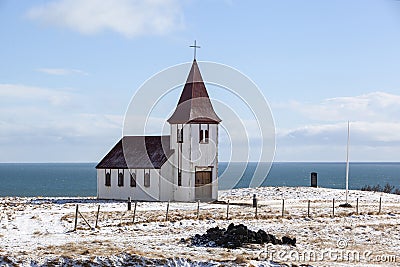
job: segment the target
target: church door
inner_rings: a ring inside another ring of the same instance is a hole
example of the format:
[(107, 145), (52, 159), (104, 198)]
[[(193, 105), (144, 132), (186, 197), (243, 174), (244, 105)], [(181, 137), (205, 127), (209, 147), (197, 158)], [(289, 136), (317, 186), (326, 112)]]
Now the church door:
[(212, 187), (211, 182), (212, 172), (210, 171), (196, 171), (195, 174), (195, 196), (196, 200), (211, 200), (212, 198)]

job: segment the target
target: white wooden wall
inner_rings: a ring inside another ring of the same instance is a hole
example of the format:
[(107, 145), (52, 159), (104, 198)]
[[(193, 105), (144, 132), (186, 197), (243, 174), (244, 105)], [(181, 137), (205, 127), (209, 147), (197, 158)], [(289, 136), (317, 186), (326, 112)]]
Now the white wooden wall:
[(160, 170), (156, 169), (150, 169), (150, 186), (145, 188), (144, 183), (144, 170), (142, 169), (130, 170), (132, 171), (136, 171), (136, 187), (131, 187), (130, 182), (130, 174), (128, 169), (124, 169), (124, 186), (118, 186), (118, 169), (111, 169), (111, 186), (105, 186), (105, 169), (97, 169), (97, 197), (100, 199), (106, 199), (127, 200), (129, 196), (133, 200), (154, 201), (159, 200), (159, 196), (160, 180), (159, 178)]

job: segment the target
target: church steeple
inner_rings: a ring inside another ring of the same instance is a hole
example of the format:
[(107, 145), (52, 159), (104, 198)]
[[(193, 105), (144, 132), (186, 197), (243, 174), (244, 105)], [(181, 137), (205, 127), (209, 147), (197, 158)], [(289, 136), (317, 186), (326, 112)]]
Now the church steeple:
[(173, 124), (200, 123), (217, 124), (222, 121), (217, 115), (214, 110), (210, 100), (197, 63), (196, 59), (194, 59), (185, 85), (182, 92), (177, 106), (172, 116), (168, 120), (169, 123)]

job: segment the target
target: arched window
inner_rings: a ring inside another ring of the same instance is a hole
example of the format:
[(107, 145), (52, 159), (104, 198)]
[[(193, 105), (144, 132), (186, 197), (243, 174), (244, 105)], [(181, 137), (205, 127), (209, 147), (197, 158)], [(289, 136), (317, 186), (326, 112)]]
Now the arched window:
[(136, 187), (136, 171), (131, 171), (130, 174), (130, 186), (132, 187)]
[(122, 170), (123, 171), (118, 171), (118, 186), (123, 187), (124, 185), (124, 171)]
[(105, 186), (111, 186), (111, 170), (105, 170)]
[(144, 186), (146, 187), (150, 187), (150, 170), (144, 170)]
[(183, 125), (179, 126), (178, 124), (177, 127), (177, 142), (179, 143), (183, 143)]
[(208, 143), (209, 141), (209, 124), (199, 124), (199, 142), (202, 143)]

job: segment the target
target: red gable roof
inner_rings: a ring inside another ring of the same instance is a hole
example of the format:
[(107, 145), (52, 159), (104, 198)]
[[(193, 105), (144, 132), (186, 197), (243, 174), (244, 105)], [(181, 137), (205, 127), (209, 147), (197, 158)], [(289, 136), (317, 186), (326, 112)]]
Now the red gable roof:
[(183, 124), (188, 123), (213, 123), (215, 124), (221, 122), (221, 120), (217, 115), (214, 110), (210, 100), (204, 83), (196, 60), (194, 59), (193, 63), (186, 82), (181, 95), (177, 106), (172, 116), (167, 121), (172, 124), (181, 123)]

